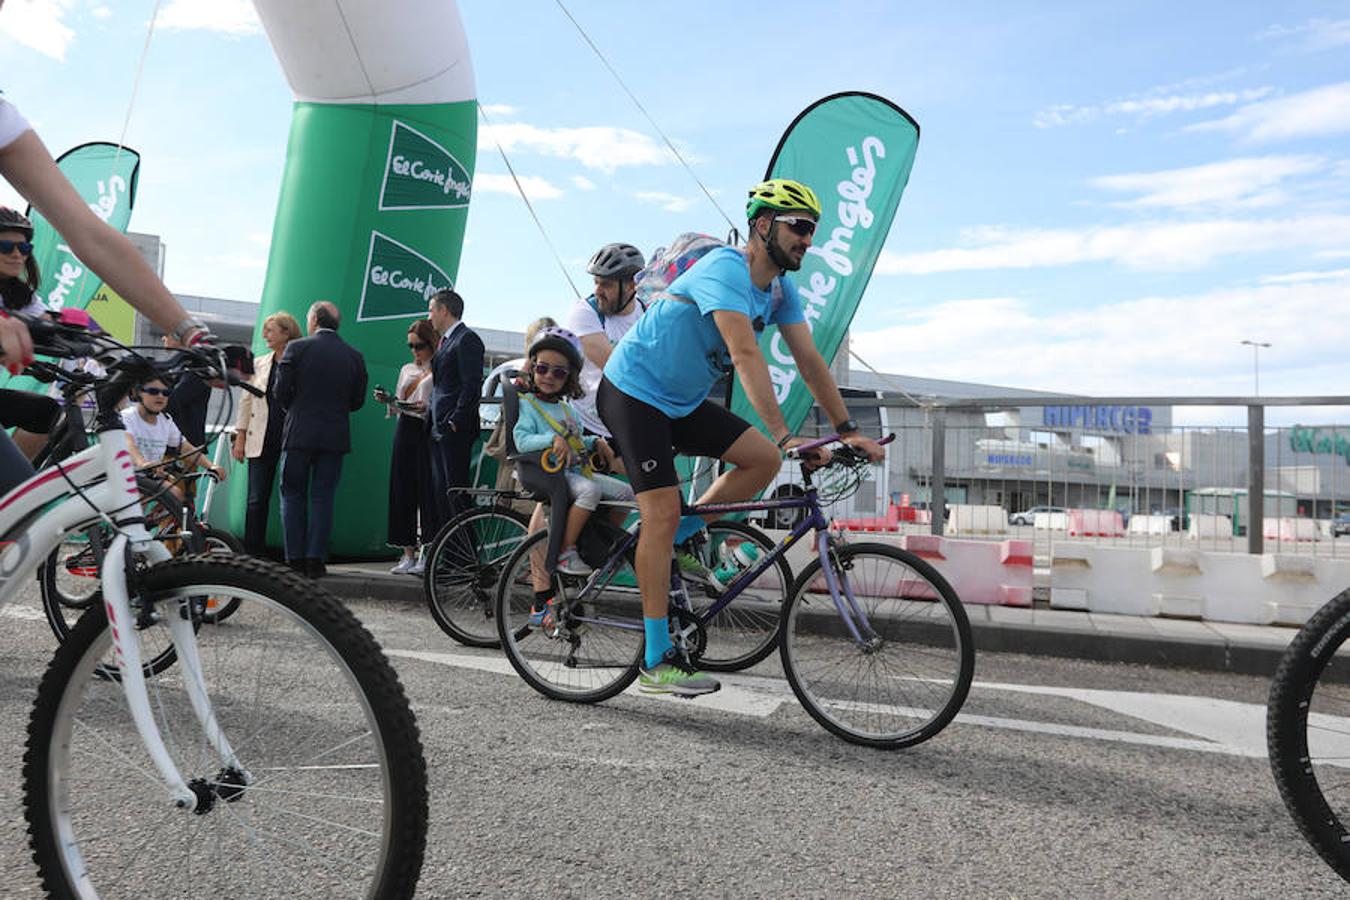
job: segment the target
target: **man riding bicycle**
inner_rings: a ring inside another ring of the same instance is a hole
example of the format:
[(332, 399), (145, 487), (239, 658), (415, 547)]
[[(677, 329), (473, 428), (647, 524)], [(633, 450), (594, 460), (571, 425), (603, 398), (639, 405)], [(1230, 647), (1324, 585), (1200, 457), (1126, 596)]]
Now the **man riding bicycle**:
[[(796, 287), (782, 275), (800, 268), (822, 210), (812, 189), (789, 179), (772, 179), (752, 187), (747, 205), (749, 236), (745, 249), (725, 247), (712, 250), (662, 292), (614, 350), (605, 367), (596, 402), (601, 418), (614, 434), (637, 498), (642, 525), (636, 553), (636, 574), (642, 598), (647, 649), (638, 681), (643, 692), (695, 696), (720, 690), (720, 682), (695, 670), (672, 646), (667, 616), (672, 545), (682, 544), (706, 526), (699, 517), (681, 515), (674, 451), (723, 460), (731, 465), (698, 500), (702, 503), (742, 501), (761, 492), (779, 471), (783, 451), (802, 442), (791, 436), (776, 400), (767, 364), (757, 342), (764, 327), (776, 323), (806, 385), (845, 441), (877, 461), (884, 455), (878, 443), (859, 434), (825, 362), (813, 343)], [(725, 371), (734, 371), (770, 437), (707, 397), (713, 385)]]

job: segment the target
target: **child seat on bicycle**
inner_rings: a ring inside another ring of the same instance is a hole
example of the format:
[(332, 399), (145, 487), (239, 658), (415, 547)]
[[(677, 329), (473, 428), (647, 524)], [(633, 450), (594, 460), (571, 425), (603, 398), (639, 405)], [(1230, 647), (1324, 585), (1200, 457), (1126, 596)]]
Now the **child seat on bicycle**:
[(504, 407), (510, 437), (523, 485), (537, 473), (560, 477), (566, 490), (553, 490), (556, 481), (541, 482), (550, 486), (550, 539), (544, 568), (552, 573), (561, 561), (564, 572), (583, 575), (591, 568), (577, 553), (576, 542), (601, 500), (632, 500), (632, 489), (622, 481), (594, 471), (614, 457), (605, 439), (582, 433), (582, 421), (568, 401), (582, 393), (578, 382), (583, 360), (579, 340), (568, 330), (551, 326), (540, 331), (530, 345), (524, 380), (526, 390), (523, 399), (517, 395), (513, 410)]

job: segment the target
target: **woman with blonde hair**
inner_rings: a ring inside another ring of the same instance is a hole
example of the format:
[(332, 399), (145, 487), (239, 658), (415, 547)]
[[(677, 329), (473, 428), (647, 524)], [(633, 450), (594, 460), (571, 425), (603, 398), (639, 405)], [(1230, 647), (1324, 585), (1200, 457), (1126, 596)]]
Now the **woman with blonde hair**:
[(281, 452), (284, 413), (280, 404), (272, 402), (276, 369), (274, 362), (279, 360), (288, 343), (302, 336), (300, 325), (291, 314), (280, 312), (264, 318), (261, 334), (270, 351), (255, 358), (252, 385), (266, 392), (264, 398), (242, 391), (231, 454), (237, 462), (248, 460), (248, 488), (243, 542), (247, 553), (261, 556), (265, 550), (268, 513)]

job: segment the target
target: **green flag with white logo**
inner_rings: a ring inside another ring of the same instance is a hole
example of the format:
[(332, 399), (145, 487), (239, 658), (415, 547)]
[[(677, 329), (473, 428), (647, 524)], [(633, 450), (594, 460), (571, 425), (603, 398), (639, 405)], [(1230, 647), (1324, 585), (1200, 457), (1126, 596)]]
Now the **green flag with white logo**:
[[(879, 96), (854, 91), (826, 97), (804, 110), (787, 129), (766, 171), (765, 178), (792, 178), (812, 187), (824, 207), (813, 242), (799, 270), (788, 275), (797, 288), (814, 343), (828, 364), (832, 362), (853, 319), (889, 231), (911, 171), (919, 137), (919, 124), (901, 108)], [(776, 326), (770, 326), (761, 336), (760, 347), (767, 361), (775, 393), (789, 429), (798, 430), (814, 403)], [(752, 422), (760, 422), (738, 381), (733, 385), (732, 411)]]
[[(57, 164), (82, 198), (99, 217), (120, 232), (126, 232), (134, 203), (140, 162), (140, 155), (132, 149), (105, 142), (92, 142), (75, 147), (58, 158)], [(84, 309), (101, 285), (101, 280), (71, 252), (65, 241), (41, 214), (30, 208), (29, 215), (34, 225), (34, 254), (42, 279), (38, 294), (44, 305), (54, 311), (66, 308)]]
[[(140, 155), (132, 149), (105, 142), (91, 142), (72, 148), (55, 161), (81, 197), (100, 218), (121, 232), (126, 232), (134, 203), (140, 162)], [(33, 253), (40, 275), (36, 296), (48, 310), (57, 311), (63, 308), (85, 309), (102, 285), (101, 279), (72, 253), (64, 239), (36, 209), (29, 207), (27, 214), (34, 226)], [(13, 376), (0, 371), (0, 385), (8, 389), (47, 392), (47, 386), (28, 376)]]

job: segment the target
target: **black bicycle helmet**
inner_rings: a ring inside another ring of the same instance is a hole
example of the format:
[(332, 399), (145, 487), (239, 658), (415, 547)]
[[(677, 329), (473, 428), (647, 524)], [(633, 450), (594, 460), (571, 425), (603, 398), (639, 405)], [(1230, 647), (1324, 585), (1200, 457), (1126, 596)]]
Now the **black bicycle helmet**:
[(587, 266), (588, 273), (595, 277), (622, 279), (634, 275), (645, 266), (644, 255), (635, 247), (626, 243), (611, 243), (604, 246), (594, 254)]
[(21, 232), (25, 235), (25, 239), (31, 241), (33, 236), (34, 230), (31, 220), (23, 214), (11, 208), (0, 206), (0, 230)]

